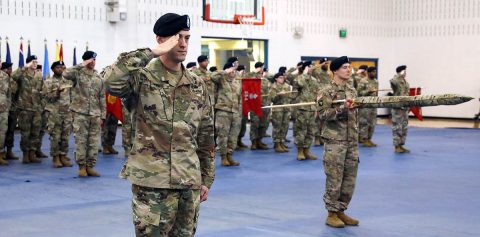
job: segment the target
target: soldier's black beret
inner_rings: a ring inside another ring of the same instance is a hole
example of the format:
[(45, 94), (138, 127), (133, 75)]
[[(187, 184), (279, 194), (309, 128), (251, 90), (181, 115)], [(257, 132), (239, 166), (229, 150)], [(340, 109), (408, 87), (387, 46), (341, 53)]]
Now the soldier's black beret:
[(320, 62), (321, 65), (323, 63), (329, 60), (326, 58), (320, 58), (319, 62)]
[(264, 66), (264, 63), (262, 62), (256, 62), (254, 66), (255, 68), (259, 68)]
[(245, 70), (245, 66), (244, 65), (240, 65), (237, 67), (237, 71), (240, 71)]
[(214, 72), (218, 70), (216, 66), (211, 66), (209, 69), (210, 72)]
[(399, 73), (407, 68), (407, 66), (405, 65), (400, 65), (402, 66), (398, 66), (396, 69), (396, 72)]
[(348, 63), (349, 63), (349, 60), (347, 56), (344, 56), (337, 58), (332, 61), (330, 65), (330, 70), (333, 71), (337, 71), (343, 64)]
[(92, 58), (96, 58), (97, 54), (95, 52), (91, 51), (87, 51), (83, 54), (82, 59), (84, 60), (88, 60)]
[(228, 62), (224, 65), (223, 70), (224, 70), (234, 67), (234, 66), (232, 62)]
[(41, 70), (42, 69), (42, 65), (40, 65), (38, 64), (36, 68), (37, 70)]
[(283, 66), (279, 68), (278, 72), (281, 73), (285, 73), (287, 69), (287, 67)]
[(166, 37), (171, 36), (176, 34), (180, 31), (182, 30), (186, 30), (186, 31), (190, 30), (190, 19), (188, 15), (180, 15), (173, 13), (167, 13), (163, 15), (156, 21), (156, 22), (154, 26), (153, 31), (157, 36)]
[(297, 67), (300, 66), (302, 66), (304, 62), (302, 61), (301, 61), (297, 63)]
[(284, 74), (280, 72), (279, 72), (275, 74), (273, 78), (276, 79), (280, 77), (280, 76), (284, 76)]
[(29, 63), (34, 60), (37, 60), (37, 56), (36, 55), (32, 55), (26, 58), (26, 63)]
[(304, 63), (303, 61), (302, 67), (304, 67), (304, 68), (312, 65), (312, 62), (310, 61), (305, 61)]
[(366, 70), (368, 69), (368, 65), (361, 65), (359, 68), (359, 69)]
[(196, 66), (196, 63), (194, 62), (189, 62), (188, 64), (187, 62), (186, 68), (188, 69)]
[(200, 55), (197, 59), (197, 62), (200, 63), (205, 61), (208, 60), (208, 57), (204, 55)]
[(369, 67), (367, 70), (368, 73), (372, 72), (376, 70), (376, 67)]
[(63, 61), (56, 61), (52, 63), (51, 67), (52, 71), (56, 66), (65, 66), (65, 65)]
[(232, 57), (230, 57), (227, 61), (227, 62), (231, 62), (232, 63), (238, 61), (238, 58), (234, 56)]
[(2, 70), (12, 67), (13, 63), (3, 62), (2, 62), (0, 71), (1, 70)]

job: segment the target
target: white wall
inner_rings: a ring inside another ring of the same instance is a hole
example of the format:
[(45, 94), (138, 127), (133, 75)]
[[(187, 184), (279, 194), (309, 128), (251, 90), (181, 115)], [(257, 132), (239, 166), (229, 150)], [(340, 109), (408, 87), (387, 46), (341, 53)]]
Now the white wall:
[[(32, 40), (32, 50), (43, 61), (43, 39), (47, 37), (51, 64), (55, 50), (55, 39), (62, 39), (64, 43), (64, 54), (66, 63), (71, 66), (73, 44), (77, 41), (77, 57), (79, 61), (88, 40), (90, 48), (99, 54), (97, 61), (99, 68), (110, 64), (121, 52), (154, 45), (153, 25), (158, 17), (167, 12), (175, 12), (190, 15), (192, 24), (190, 50), (187, 61), (195, 61), (201, 51), (200, 40), (202, 36), (268, 39), (269, 68), (275, 70), (280, 66), (291, 66), (296, 64), (302, 56), (336, 56), (347, 55), (351, 57), (379, 58), (379, 80), (381, 88), (387, 88), (397, 65), (408, 64), (408, 79), (411, 85), (425, 87), (425, 93), (459, 93), (479, 98), (480, 94), (480, 75), (475, 69), (479, 61), (480, 45), (480, 0), (422, 0), (365, 0), (359, 1), (335, 0), (265, 0), (266, 14), (266, 25), (245, 29), (237, 25), (216, 24), (202, 21), (201, 0), (121, 0), (122, 7), (127, 8), (128, 20), (113, 24), (107, 22), (105, 18), (106, 8), (103, 0), (72, 0), (68, 1), (54, 0), (0, 0), (0, 37), (9, 36), (13, 63), (17, 63), (19, 36)], [(480, 106), (477, 100), (456, 106), (440, 106), (422, 109), (425, 116), (434, 116), (464, 118), (471, 118)], [(304, 27), (304, 36), (300, 39), (293, 38), (293, 29), (297, 26)], [(344, 26), (348, 31), (348, 37), (343, 39), (338, 38), (338, 30)], [(2, 44), (2, 58), (5, 58), (5, 40)]]

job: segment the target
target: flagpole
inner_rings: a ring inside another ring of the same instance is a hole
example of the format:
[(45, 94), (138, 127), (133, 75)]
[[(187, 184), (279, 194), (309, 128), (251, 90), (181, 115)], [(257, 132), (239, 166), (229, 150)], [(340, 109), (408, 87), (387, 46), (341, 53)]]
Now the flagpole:
[[(275, 105), (267, 106), (263, 106), (262, 109), (271, 108), (281, 108), (294, 107), (305, 106), (316, 105), (316, 102), (305, 102), (301, 103), (291, 104)], [(336, 100), (331, 103), (337, 104), (335, 103), (343, 103), (347, 100), (344, 99), (342, 100)]]

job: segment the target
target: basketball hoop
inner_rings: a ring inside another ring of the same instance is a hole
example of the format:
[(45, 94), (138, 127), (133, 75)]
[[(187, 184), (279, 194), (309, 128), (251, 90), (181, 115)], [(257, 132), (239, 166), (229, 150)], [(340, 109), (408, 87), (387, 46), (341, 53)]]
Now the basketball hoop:
[(235, 17), (235, 21), (241, 26), (243, 38), (247, 38), (252, 37), (255, 23), (255, 16), (243, 15), (245, 16), (240, 15), (236, 15)]

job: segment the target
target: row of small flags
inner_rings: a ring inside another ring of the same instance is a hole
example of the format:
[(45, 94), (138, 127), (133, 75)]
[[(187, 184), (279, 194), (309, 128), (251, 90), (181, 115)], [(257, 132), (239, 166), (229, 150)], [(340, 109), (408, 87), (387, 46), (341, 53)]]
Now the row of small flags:
[[(21, 68), (25, 66), (25, 59), (32, 55), (30, 45), (30, 41), (27, 42), (27, 54), (24, 58), (23, 43), (23, 38), (20, 38), (19, 58), (18, 67)], [(43, 75), (43, 79), (49, 77), (49, 59), (47, 45), (47, 41), (45, 38), (44, 43), (44, 52)], [(56, 39), (55, 61), (64, 61), (63, 52), (63, 42), (59, 43)], [(8, 40), (8, 36), (6, 39), (6, 55), (5, 62), (12, 63), (10, 50), (10, 46)], [(73, 51), (73, 65), (77, 65), (76, 54), (76, 46), (74, 46)], [(2, 40), (0, 36), (0, 61), (4, 61), (2, 59), (1, 47), (2, 49)], [(88, 44), (87, 42), (86, 51), (88, 50)]]

